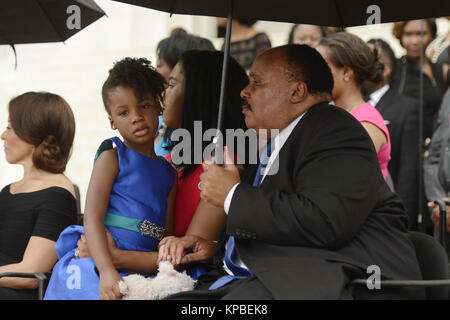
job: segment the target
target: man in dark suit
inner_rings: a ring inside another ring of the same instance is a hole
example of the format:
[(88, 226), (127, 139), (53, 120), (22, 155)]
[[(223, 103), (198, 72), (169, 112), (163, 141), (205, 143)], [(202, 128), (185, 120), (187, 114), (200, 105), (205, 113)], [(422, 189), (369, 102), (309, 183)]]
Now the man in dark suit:
[[(270, 139), (267, 148), (273, 152), (262, 152), (259, 166), (250, 164), (241, 180), (236, 166), (227, 161), (223, 167), (210, 163), (205, 163), (200, 185), (202, 199), (214, 205), (224, 207), (227, 218), (222, 234), (217, 244), (192, 235), (182, 238), (170, 254), (175, 254), (177, 250), (190, 248), (194, 252), (183, 255), (181, 263), (213, 259), (213, 270), (200, 277), (195, 290), (174, 295), (170, 299), (331, 299), (361, 297), (373, 294), (379, 297), (396, 297), (382, 289), (355, 293), (348, 286), (350, 279), (357, 277), (368, 277), (367, 268), (373, 264), (379, 268), (381, 278), (402, 279), (420, 279), (420, 273), (414, 249), (407, 235), (407, 219), (399, 198), (390, 191), (383, 178), (372, 141), (366, 131), (355, 118), (344, 110), (330, 105), (333, 80), (329, 67), (317, 51), (304, 45), (288, 45), (266, 51), (255, 60), (250, 73), (250, 83), (241, 93), (246, 124), (261, 134), (266, 129)], [(273, 129), (279, 130), (277, 137), (270, 134)]]
[(418, 226), (417, 215), (419, 211), (418, 203), (419, 195), (419, 122), (419, 104), (417, 100), (400, 94), (390, 86), (391, 76), (395, 67), (396, 58), (390, 46), (386, 42), (381, 39), (372, 39), (367, 42), (373, 48), (377, 48), (380, 62), (384, 63), (383, 81), (379, 84), (373, 84), (367, 81), (363, 85), (364, 94), (368, 99), (376, 108), (384, 118), (389, 131), (391, 142), (391, 159), (388, 166), (388, 169), (394, 184), (394, 188), (404, 203), (408, 218), (408, 226), (409, 230), (417, 230)]

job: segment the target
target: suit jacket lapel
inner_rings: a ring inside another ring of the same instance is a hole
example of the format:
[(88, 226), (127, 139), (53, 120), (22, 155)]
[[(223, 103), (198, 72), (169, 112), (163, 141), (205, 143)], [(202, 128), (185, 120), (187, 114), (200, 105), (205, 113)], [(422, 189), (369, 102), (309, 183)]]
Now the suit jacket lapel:
[(382, 113), (384, 112), (386, 108), (387, 108), (393, 104), (392, 100), (394, 97), (394, 93), (390, 87), (389, 90), (384, 94), (376, 105), (376, 109)]

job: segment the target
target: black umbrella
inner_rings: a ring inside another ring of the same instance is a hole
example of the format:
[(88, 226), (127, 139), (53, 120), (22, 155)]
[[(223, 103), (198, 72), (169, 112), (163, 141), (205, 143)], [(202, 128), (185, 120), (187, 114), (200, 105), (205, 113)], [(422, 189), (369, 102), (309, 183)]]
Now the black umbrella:
[[(427, 0), (426, 2), (417, 0), (236, 0), (121, 0), (113, 0), (117, 1), (167, 12), (172, 13), (224, 17), (228, 17), (224, 48), (224, 59), (220, 97), (218, 123), (218, 136), (222, 130), (223, 122), (223, 102), (226, 82), (231, 32), (231, 22), (233, 17), (283, 22), (312, 24), (326, 26), (346, 27), (418, 19), (446, 16), (450, 16), (450, 0)], [(421, 85), (420, 100), (420, 113), (422, 116), (423, 94)], [(420, 138), (422, 133), (422, 121), (419, 121)], [(419, 149), (423, 151), (423, 143), (421, 139)], [(422, 203), (420, 188), (420, 204)], [(419, 161), (422, 165), (422, 156)]]
[(14, 45), (19, 44), (55, 42), (64, 41), (106, 14), (93, 0), (0, 0), (0, 45), (3, 44), (11, 45), (15, 53)]
[(450, 0), (431, 0), (427, 1), (407, 0), (239, 0), (235, 1), (225, 0), (114, 0), (122, 2), (172, 13), (222, 17), (228, 17), (229, 13), (230, 3), (234, 2), (233, 17), (282, 22), (305, 23), (327, 26), (347, 27), (367, 24), (370, 16), (380, 9), (380, 23), (395, 21), (444, 16), (450, 13)]
[(219, 110), (218, 130), (222, 130), (223, 102), (226, 82), (231, 32), (231, 24), (232, 18), (247, 18), (282, 22), (305, 23), (327, 26), (347, 27), (361, 25), (443, 16), (450, 15), (450, 0), (428, 0), (425, 4), (423, 1), (399, 0), (266, 0), (146, 0), (113, 0), (116, 1), (154, 9), (171, 13), (224, 17), (228, 17), (224, 48), (224, 58)]

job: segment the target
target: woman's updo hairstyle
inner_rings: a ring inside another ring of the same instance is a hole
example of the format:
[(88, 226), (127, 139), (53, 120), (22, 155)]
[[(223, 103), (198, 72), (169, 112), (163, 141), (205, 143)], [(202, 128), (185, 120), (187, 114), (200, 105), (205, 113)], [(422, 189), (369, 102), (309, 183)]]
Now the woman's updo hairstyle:
[(61, 97), (55, 94), (44, 92), (27, 92), (13, 99), (9, 103), (9, 116), (12, 128), (18, 137), (24, 141), (35, 146), (32, 157), (33, 164), (36, 168), (53, 173), (63, 173), (70, 156), (75, 133), (75, 122), (73, 113), (68, 103)]
[(331, 34), (322, 39), (319, 45), (328, 47), (331, 61), (339, 68), (346, 66), (351, 68), (355, 72), (357, 85), (361, 85), (366, 80), (376, 83), (380, 83), (383, 79), (383, 75), (384, 65), (379, 60), (377, 51), (372, 51), (368, 45), (361, 39), (357, 36), (346, 32), (340, 32), (333, 34)]

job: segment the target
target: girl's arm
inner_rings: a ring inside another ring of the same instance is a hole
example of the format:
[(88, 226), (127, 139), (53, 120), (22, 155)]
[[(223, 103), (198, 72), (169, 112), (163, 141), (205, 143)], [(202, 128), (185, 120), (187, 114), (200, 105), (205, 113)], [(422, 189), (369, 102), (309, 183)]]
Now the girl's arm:
[[(26, 273), (45, 272), (50, 272), (57, 259), (57, 255), (54, 247), (56, 242), (42, 237), (32, 236), (27, 245), (22, 261), (18, 263), (6, 265), (0, 267), (0, 273), (7, 272), (22, 272)], [(0, 286), (15, 289), (36, 289), (38, 286), (38, 279), (12, 278), (6, 277), (0, 279)]]
[(118, 282), (121, 278), (114, 266), (112, 260), (108, 247), (104, 222), (109, 201), (110, 194), (113, 184), (118, 172), (118, 161), (117, 152), (115, 149), (102, 152), (95, 163), (89, 184), (86, 199), (84, 219), (84, 229), (90, 253), (100, 274), (100, 280), (99, 291), (101, 299), (120, 299), (121, 297)]

